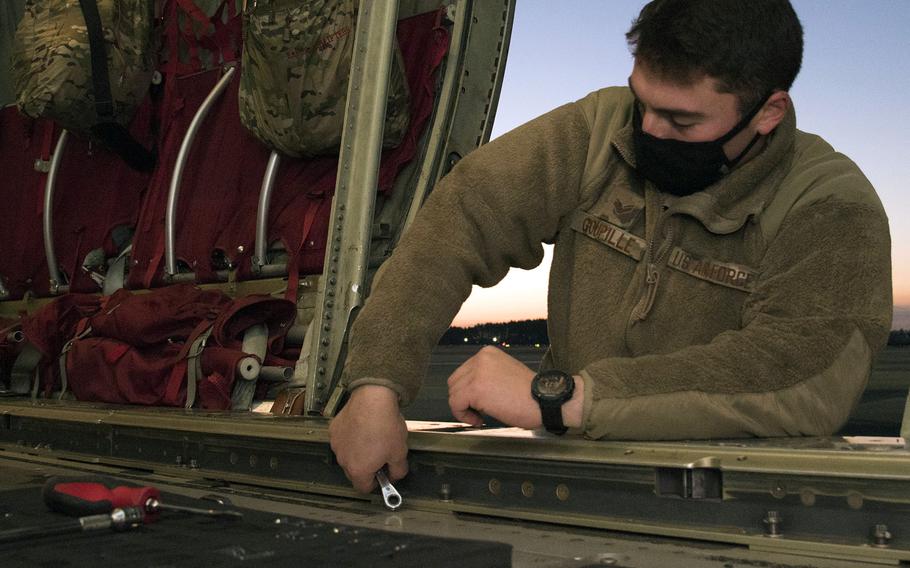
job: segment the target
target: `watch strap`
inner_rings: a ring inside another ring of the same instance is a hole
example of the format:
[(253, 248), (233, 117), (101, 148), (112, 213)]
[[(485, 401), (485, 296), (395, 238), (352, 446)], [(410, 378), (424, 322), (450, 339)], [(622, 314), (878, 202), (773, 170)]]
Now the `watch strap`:
[(547, 431), (559, 435), (565, 434), (568, 429), (564, 424), (562, 416), (562, 402), (551, 405), (545, 404), (540, 404), (543, 425)]

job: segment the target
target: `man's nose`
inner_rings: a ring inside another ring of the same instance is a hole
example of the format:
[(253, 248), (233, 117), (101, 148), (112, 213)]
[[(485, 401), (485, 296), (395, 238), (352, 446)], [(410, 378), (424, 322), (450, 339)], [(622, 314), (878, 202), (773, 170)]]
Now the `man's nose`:
[(652, 112), (644, 111), (642, 118), (642, 131), (645, 133), (660, 139), (667, 138), (669, 135), (669, 126), (666, 120), (658, 116)]

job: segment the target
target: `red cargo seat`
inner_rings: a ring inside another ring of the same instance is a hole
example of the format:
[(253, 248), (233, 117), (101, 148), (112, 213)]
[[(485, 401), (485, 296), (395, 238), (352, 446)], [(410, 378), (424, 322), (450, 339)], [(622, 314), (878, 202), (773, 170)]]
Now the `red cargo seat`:
[[(217, 79), (219, 71), (193, 72), (193, 65), (167, 68), (166, 87), (161, 101), (146, 101), (132, 126), (133, 135), (150, 146), (150, 137), (158, 137), (159, 163), (152, 175), (135, 173), (107, 151), (71, 136), (60, 169), (55, 193), (53, 233), (59, 263), (70, 280), (72, 291), (97, 291), (97, 285), (79, 268), (87, 252), (100, 246), (112, 255), (111, 229), (121, 224), (136, 226), (128, 288), (147, 288), (163, 284), (164, 216), (172, 170), (183, 135), (196, 110)], [(237, 76), (208, 117), (197, 138), (182, 180), (177, 219), (177, 256), (197, 273), (198, 282), (210, 281), (214, 277), (211, 259), (218, 250), (238, 266), (238, 278), (249, 277), (254, 238), (257, 201), (269, 151), (241, 128), (237, 106)], [(0, 262), (0, 276), (14, 299), (29, 291), (41, 297), (50, 294), (41, 225), (45, 175), (34, 170), (35, 158), (48, 159), (58, 132), (51, 132), (47, 121), (33, 121), (6, 107), (0, 115), (0, 240), (17, 246), (5, 247)], [(321, 273), (337, 160), (330, 158), (283, 161), (275, 186), (269, 217), (269, 242), (280, 241), (291, 254), (291, 269), (294, 274)], [(389, 191), (398, 172), (415, 154), (417, 141), (432, 112), (435, 93), (435, 72), (447, 51), (449, 35), (439, 24), (439, 12), (432, 12), (401, 20), (397, 29), (411, 93), (411, 124), (402, 145), (383, 154), (379, 182), (379, 191)], [(234, 52), (239, 35), (239, 20), (235, 17), (217, 25), (215, 35), (226, 57)], [(211, 37), (197, 47), (211, 47)], [(154, 134), (153, 117), (160, 125)], [(220, 11), (213, 20), (223, 22)]]

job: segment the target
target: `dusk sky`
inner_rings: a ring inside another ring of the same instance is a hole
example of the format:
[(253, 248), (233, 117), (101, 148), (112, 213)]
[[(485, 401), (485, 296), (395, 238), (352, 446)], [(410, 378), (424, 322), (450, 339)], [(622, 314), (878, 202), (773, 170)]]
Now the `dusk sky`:
[[(910, 39), (910, 0), (792, 0), (806, 33), (803, 66), (791, 92), (799, 129), (821, 135), (837, 150), (854, 159), (876, 188), (890, 220), (892, 240), (893, 282), (896, 310), (895, 327), (910, 327), (910, 196), (905, 189), (910, 179)], [(493, 131), (494, 138), (551, 109), (602, 87), (625, 84), (633, 63), (623, 36), (645, 0), (518, 0), (505, 78)], [(513, 269), (502, 283), (488, 290), (476, 287), (453, 324), (458, 325), (545, 317), (547, 277), (551, 252), (549, 248), (541, 266), (531, 272)]]

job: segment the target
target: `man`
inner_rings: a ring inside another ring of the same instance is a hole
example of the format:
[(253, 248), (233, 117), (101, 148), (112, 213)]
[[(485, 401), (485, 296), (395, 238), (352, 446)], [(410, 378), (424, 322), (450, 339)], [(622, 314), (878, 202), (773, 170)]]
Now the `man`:
[(329, 427), (333, 450), (356, 490), (371, 491), (374, 472), (386, 464), (393, 480), (407, 474), (406, 428), (398, 409), (413, 399), (428, 365), (429, 353), (474, 285), (492, 286), (513, 266), (530, 269), (542, 261), (542, 242), (555, 243), (548, 298), (551, 345), (539, 375), (502, 351), (486, 347), (449, 377), (449, 402), (455, 418), (478, 426), (485, 414), (515, 426), (562, 432), (569, 427), (590, 438), (660, 439), (831, 434), (844, 423), (864, 388), (874, 354), (885, 343), (891, 318), (890, 242), (887, 219), (873, 188), (855, 165), (816, 136), (798, 132), (788, 91), (802, 63), (802, 28), (788, 0), (655, 0), (645, 7), (627, 35), (635, 60), (628, 87), (604, 89), (534, 120), (467, 156), (436, 188), (415, 223), (377, 277), (370, 299), (354, 326), (345, 378), (352, 397)]

